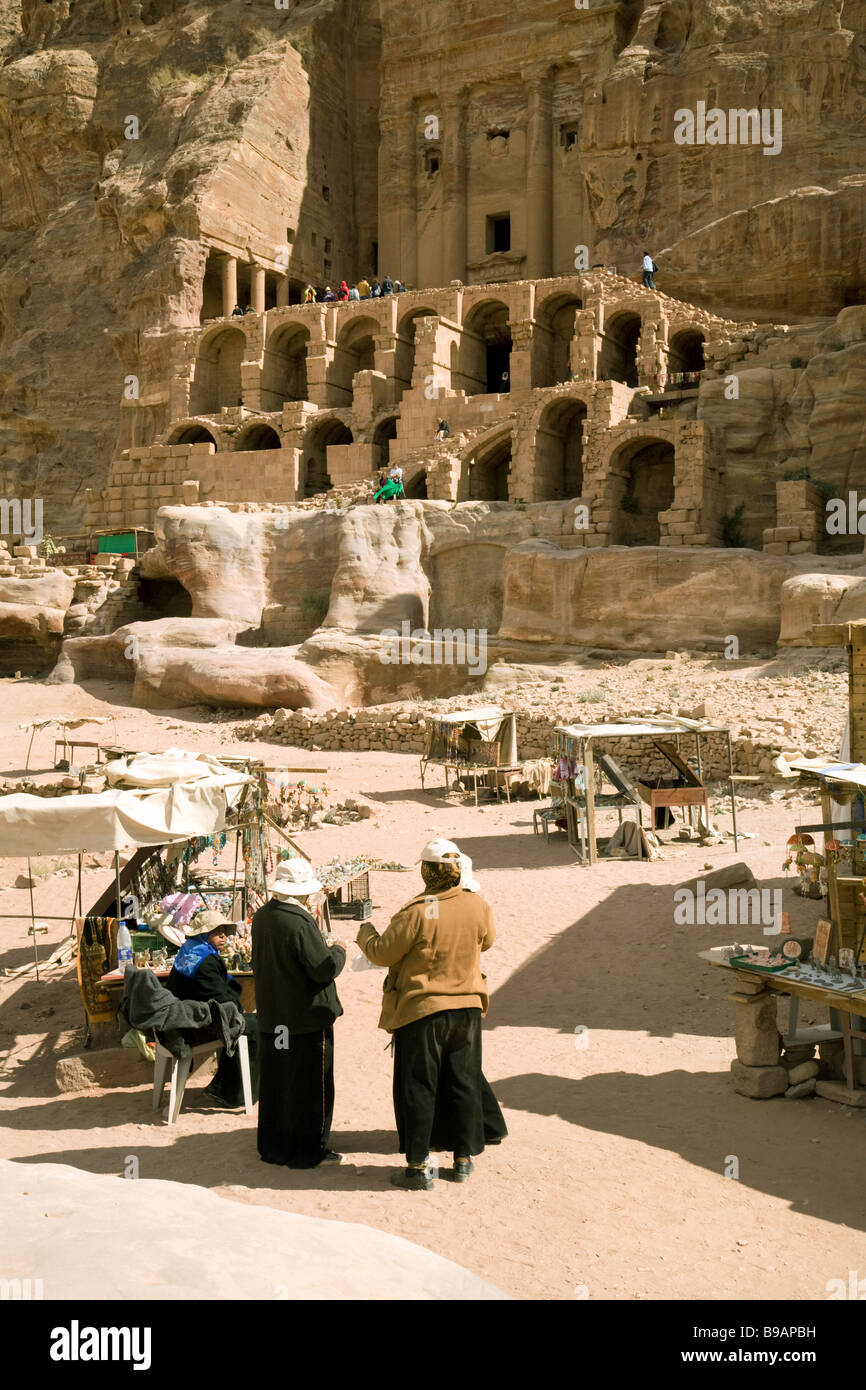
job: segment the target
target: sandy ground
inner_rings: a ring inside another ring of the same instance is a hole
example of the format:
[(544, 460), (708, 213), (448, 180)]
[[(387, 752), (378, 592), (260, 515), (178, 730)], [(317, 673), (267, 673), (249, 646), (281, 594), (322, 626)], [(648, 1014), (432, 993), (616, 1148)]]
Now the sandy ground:
[[(257, 1160), (253, 1117), (205, 1109), (194, 1078), (179, 1124), (171, 1130), (151, 1112), (146, 1070), (141, 1087), (58, 1096), (54, 1078), (56, 1057), (73, 1044), (83, 1013), (71, 969), (47, 982), (0, 984), (2, 1154), (21, 1160), (63, 1162), (97, 1173), (122, 1174), (129, 1156), (138, 1157), (140, 1176), (193, 1181), (238, 1201), (362, 1223), (405, 1237), (461, 1264), (521, 1299), (826, 1298), (826, 1281), (866, 1269), (862, 1169), (865, 1115), (822, 1100), (755, 1102), (736, 1096), (727, 1077), (733, 1049), (725, 978), (696, 958), (699, 950), (729, 938), (729, 930), (674, 925), (672, 887), (708, 866), (734, 860), (731, 844), (709, 849), (666, 842), (664, 858), (648, 866), (616, 861), (582, 869), (561, 836), (532, 836), (532, 802), (481, 807), (419, 790), (415, 757), (374, 753), (313, 753), (246, 743), (238, 747), (296, 767), (326, 766), (335, 798), (362, 792), (378, 806), (374, 820), (311, 832), (299, 838), (315, 862), (362, 850), (411, 865), (427, 837), (444, 832), (470, 853), (496, 919), (498, 941), (486, 960), (493, 995), (484, 1035), (485, 1069), (506, 1113), (510, 1137), (481, 1156), (469, 1184), (437, 1182), (432, 1193), (398, 1193), (387, 1181), (397, 1164), (386, 1035), (377, 1030), (381, 973), (346, 971), (338, 983), (345, 1014), (336, 1024), (335, 1146), (348, 1156), (343, 1167), (307, 1172), (277, 1170)], [(218, 749), (234, 745), (230, 724), (213, 724), (200, 711), (160, 714), (129, 709), (125, 686), (47, 687), (31, 681), (0, 683), (3, 772), (23, 767), (26, 742), (18, 721), (47, 713), (115, 713), (118, 739), (154, 751), (169, 746)], [(745, 802), (741, 825), (753, 834), (739, 849), (765, 886), (783, 885), (793, 927), (816, 920), (820, 905), (796, 897), (781, 870), (785, 841), (797, 821), (816, 818), (816, 807), (801, 799)], [(421, 886), (415, 872), (373, 875), (374, 919), (379, 926)], [(15, 966), (30, 957), (26, 923), (0, 920), (0, 966)], [(64, 911), (73, 902), (73, 878), (53, 875), (35, 888), (37, 912)], [(27, 890), (3, 887), (0, 913), (27, 911)], [(49, 768), (54, 741), (51, 731), (37, 736), (32, 765)], [(110, 875), (89, 870), (85, 897), (91, 901)], [(43, 954), (66, 933), (58, 922), (39, 944)], [(0, 865), (0, 881), (9, 885), (23, 864)], [(724, 1176), (732, 1155), (739, 1161), (739, 1179)]]

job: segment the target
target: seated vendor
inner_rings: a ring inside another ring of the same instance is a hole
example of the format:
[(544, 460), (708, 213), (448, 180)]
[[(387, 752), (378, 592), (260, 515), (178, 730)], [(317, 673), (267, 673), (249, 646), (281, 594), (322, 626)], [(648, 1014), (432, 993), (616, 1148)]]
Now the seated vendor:
[[(197, 913), (189, 927), (196, 933), (186, 940), (174, 958), (166, 987), (177, 999), (235, 1004), (240, 1011), (241, 984), (227, 970), (221, 952), (237, 928), (214, 911), (208, 909)], [(214, 1078), (202, 1094), (208, 1099), (228, 1108), (233, 1108), (243, 1104), (242, 1080), (238, 1052), (230, 1057), (222, 1049)], [(245, 1031), (248, 1041), (253, 1099), (258, 1097), (257, 1023), (256, 1014), (244, 1013)]]

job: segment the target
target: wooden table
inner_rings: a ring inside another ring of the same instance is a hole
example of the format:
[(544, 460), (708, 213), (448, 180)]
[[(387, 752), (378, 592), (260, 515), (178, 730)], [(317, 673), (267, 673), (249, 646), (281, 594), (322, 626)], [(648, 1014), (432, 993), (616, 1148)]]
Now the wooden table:
[(479, 778), (485, 778), (490, 775), (505, 774), (502, 784), (497, 781), (490, 789), (496, 793), (497, 800), (501, 800), (501, 784), (505, 787), (507, 800), (510, 805), (510, 784), (508, 780), (508, 774), (517, 775), (522, 772), (522, 765), (503, 767), (495, 765), (481, 765), (447, 762), (442, 765), (444, 770), (446, 794), (450, 789), (449, 784), (449, 772), (455, 772), (455, 790), (457, 781), (464, 775), (471, 776), (473, 780), (475, 805), (478, 806), (478, 788)]
[(841, 1038), (843, 1042), (847, 1084), (851, 1090), (859, 1090), (854, 1070), (853, 1038), (866, 1039), (866, 1033), (851, 1026), (851, 1016), (866, 1016), (866, 990), (838, 992), (828, 988), (789, 978), (790, 971), (782, 971), (777, 974), (766, 974), (732, 966), (714, 950), (698, 952), (699, 957), (714, 966), (723, 968), (752, 982), (758, 981), (778, 994), (791, 996), (792, 1010), (787, 1031), (782, 1038), (783, 1046), (795, 1046), (799, 1038), (796, 1029), (798, 1000), (803, 999), (837, 1010), (842, 1016), (841, 1032), (830, 1028), (822, 1029), (820, 1040), (829, 1041)]

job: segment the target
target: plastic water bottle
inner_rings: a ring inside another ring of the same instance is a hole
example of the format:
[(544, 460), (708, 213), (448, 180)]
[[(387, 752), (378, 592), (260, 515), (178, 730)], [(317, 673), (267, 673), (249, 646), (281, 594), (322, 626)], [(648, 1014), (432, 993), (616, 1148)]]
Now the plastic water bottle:
[(132, 944), (130, 934), (125, 922), (121, 921), (117, 934), (117, 949), (118, 969), (123, 971), (132, 960)]

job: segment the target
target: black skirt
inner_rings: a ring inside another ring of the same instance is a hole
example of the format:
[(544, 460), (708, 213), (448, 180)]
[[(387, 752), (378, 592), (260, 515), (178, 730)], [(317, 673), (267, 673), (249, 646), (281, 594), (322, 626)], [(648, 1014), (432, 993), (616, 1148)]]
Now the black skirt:
[(318, 1165), (328, 1151), (334, 1104), (333, 1027), (318, 1032), (290, 1035), (287, 1046), (277, 1046), (277, 1042), (284, 1043), (285, 1035), (262, 1033), (259, 1039), (259, 1063), (258, 1152), (263, 1161), (295, 1168), (310, 1168)]
[(444, 1010), (404, 1026), (394, 1032), (394, 1105), (400, 1150), (411, 1163), (422, 1163), (431, 1150), (446, 1151), (462, 1157), (481, 1154), (487, 1142), (507, 1136), (507, 1130), (498, 1104), (483, 1076), (481, 1065), (481, 1009)]

